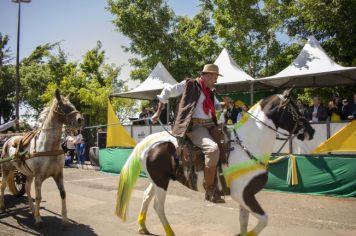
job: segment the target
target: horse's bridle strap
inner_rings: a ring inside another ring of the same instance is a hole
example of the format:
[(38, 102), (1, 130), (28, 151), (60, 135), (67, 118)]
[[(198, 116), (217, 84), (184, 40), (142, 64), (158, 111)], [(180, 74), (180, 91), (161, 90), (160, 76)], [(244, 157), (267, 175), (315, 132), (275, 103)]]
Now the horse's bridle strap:
[(57, 110), (59, 109), (54, 109), (53, 112), (57, 114), (58, 116), (59, 114), (59, 118), (63, 123), (67, 123), (68, 119), (68, 117), (74, 114), (80, 113), (79, 112), (79, 111), (75, 109), (75, 110), (72, 111), (67, 114), (62, 111)]

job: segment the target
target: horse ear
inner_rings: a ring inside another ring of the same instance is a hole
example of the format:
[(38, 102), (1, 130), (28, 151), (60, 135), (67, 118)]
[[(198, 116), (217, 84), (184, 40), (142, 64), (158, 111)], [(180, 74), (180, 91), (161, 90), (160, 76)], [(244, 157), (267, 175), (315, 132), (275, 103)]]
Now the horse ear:
[(289, 89), (287, 89), (285, 90), (282, 95), (283, 95), (284, 98), (287, 99), (291, 96), (291, 91), (292, 91), (294, 87), (293, 87)]
[(71, 95), (71, 93), (70, 93), (66, 96), (66, 99), (70, 100), (69, 99)]
[(58, 89), (56, 89), (55, 94), (55, 96), (58, 102), (62, 101), (61, 100), (61, 97), (60, 90)]

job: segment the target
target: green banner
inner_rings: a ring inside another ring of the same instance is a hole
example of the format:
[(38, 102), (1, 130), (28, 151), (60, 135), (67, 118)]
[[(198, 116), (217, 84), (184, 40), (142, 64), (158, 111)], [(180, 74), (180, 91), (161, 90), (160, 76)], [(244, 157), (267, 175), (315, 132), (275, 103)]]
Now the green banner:
[(268, 182), (265, 189), (280, 191), (318, 195), (325, 195), (341, 197), (356, 197), (356, 159), (353, 157), (331, 156), (320, 156), (316, 157), (312, 156), (297, 156), (296, 160), (298, 183), (297, 185), (292, 186), (288, 184), (288, 158), (274, 164), (269, 164), (269, 174)]
[[(328, 156), (320, 156), (316, 157), (312, 156), (296, 156), (296, 165), (298, 184), (292, 186), (288, 180), (290, 179), (291, 166), (288, 158), (286, 158), (273, 164), (270, 164), (268, 168), (269, 172), (268, 178), (268, 182), (265, 188), (269, 190), (316, 195), (324, 195), (342, 197), (356, 197), (356, 157)], [(132, 149), (126, 148), (104, 148), (99, 150), (99, 161), (101, 171), (119, 174), (121, 170), (132, 151)], [(276, 159), (276, 157), (272, 157), (271, 160)]]

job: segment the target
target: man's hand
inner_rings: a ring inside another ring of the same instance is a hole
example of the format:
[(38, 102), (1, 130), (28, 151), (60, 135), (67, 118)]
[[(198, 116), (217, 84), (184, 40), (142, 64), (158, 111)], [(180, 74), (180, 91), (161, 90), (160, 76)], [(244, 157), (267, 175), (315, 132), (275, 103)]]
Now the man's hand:
[(158, 106), (157, 110), (153, 115), (151, 118), (151, 119), (153, 123), (157, 123), (158, 120), (161, 114), (162, 109), (164, 108), (165, 104), (164, 104), (160, 102)]
[(161, 111), (159, 110), (156, 111), (158, 112), (155, 112), (151, 118), (151, 119), (153, 123), (157, 123), (158, 120), (160, 116)]

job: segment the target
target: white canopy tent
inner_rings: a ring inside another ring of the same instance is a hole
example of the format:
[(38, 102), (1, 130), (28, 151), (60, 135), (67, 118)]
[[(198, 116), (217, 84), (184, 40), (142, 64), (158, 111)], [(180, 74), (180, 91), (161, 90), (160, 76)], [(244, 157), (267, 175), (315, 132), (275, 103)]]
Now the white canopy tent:
[(139, 85), (139, 86), (128, 92), (119, 93), (110, 95), (110, 97), (117, 97), (137, 99), (148, 100), (152, 100), (156, 98), (156, 95), (158, 95), (164, 87), (164, 86), (168, 84), (172, 85), (177, 83), (177, 82), (167, 70), (160, 61), (158, 63), (144, 82)]
[(274, 76), (267, 77), (255, 80), (254, 82), (263, 84), (270, 88), (283, 88), (292, 86), (299, 87), (319, 87), (328, 86), (351, 85), (356, 85), (356, 67), (343, 67), (332, 60), (323, 49), (318, 41), (312, 36), (311, 36), (296, 59), (286, 68)]
[(254, 79), (239, 67), (233, 59), (229, 53), (227, 49), (224, 48), (214, 63), (216, 65), (218, 65), (220, 74), (224, 75), (218, 79), (216, 86), (218, 93), (226, 93), (246, 91), (250, 91), (252, 95), (253, 83)]
[(217, 86), (229, 85), (241, 82), (245, 82), (248, 81), (253, 80), (253, 78), (241, 69), (237, 64), (232, 58), (229, 53), (227, 49), (224, 48), (214, 63), (216, 65), (218, 65), (220, 74), (224, 75), (222, 76), (224, 77), (219, 77), (217, 84)]

